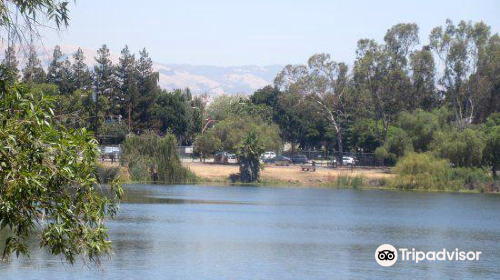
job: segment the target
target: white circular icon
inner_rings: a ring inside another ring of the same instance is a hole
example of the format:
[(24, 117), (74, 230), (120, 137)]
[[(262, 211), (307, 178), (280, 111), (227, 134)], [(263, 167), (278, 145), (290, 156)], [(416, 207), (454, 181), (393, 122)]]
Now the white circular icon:
[(386, 267), (391, 266), (396, 262), (398, 257), (396, 248), (389, 244), (384, 244), (380, 246), (379, 246), (375, 252), (375, 258), (378, 264), (379, 264)]

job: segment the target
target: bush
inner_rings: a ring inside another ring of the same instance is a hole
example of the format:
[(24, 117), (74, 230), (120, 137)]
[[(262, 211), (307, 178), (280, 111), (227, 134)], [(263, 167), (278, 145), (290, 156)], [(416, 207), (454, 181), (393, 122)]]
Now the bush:
[(197, 180), (196, 178), (187, 168), (183, 167), (178, 156), (177, 147), (175, 136), (169, 133), (165, 136), (161, 137), (153, 133), (150, 133), (139, 136), (133, 135), (129, 135), (123, 145), (123, 154), (121, 158), (122, 164), (126, 164), (128, 168), (133, 181), (147, 182), (176, 183), (184, 183)]
[(384, 145), (389, 154), (392, 154), (398, 158), (402, 157), (409, 153), (413, 152), (413, 145), (411, 141), (411, 140), (406, 132), (400, 129), (396, 129)]
[(383, 146), (379, 147), (375, 150), (375, 157), (386, 165), (394, 165), (399, 158), (404, 156), (409, 153), (413, 152), (413, 147), (411, 139), (408, 136), (405, 131), (398, 128), (396, 128)]
[(415, 151), (422, 152), (426, 152), (433, 138), (435, 132), (439, 130), (439, 125), (438, 121), (437, 116), (432, 113), (418, 109), (410, 113), (408, 112), (403, 112), (399, 114), (397, 125), (399, 127), (405, 131), (412, 142)]
[(355, 176), (353, 177), (345, 175), (343, 176), (339, 176), (336, 178), (335, 185), (338, 187), (346, 187), (359, 188), (363, 186), (364, 182), (364, 177), (360, 176)]
[[(346, 138), (350, 138), (355, 147), (363, 147), (365, 152), (372, 152), (382, 144), (378, 141), (377, 128), (377, 123), (372, 119), (361, 119), (356, 121), (355, 121), (351, 128), (345, 130), (344, 134)], [(383, 125), (379, 124), (378, 130), (381, 131), (383, 130)]]
[(265, 150), (275, 151), (279, 151), (281, 147), (281, 141), (279, 135), (279, 127), (275, 124), (270, 124), (263, 121), (259, 117), (245, 116), (234, 116), (236, 117), (217, 122), (217, 125), (205, 133), (213, 133), (214, 136), (219, 139), (220, 147), (221, 150), (232, 153), (236, 152), (238, 146), (247, 135), (251, 132), (257, 135), (261, 144)]
[(497, 179), (497, 172), (500, 168), (500, 124), (489, 129), (489, 132), (487, 136), (486, 141), (485, 147), (483, 153), (483, 162), (491, 167), (492, 175), (494, 179)]
[(396, 165), (393, 171), (396, 175), (394, 182), (396, 187), (404, 189), (425, 189), (427, 190), (432, 189), (443, 190), (454, 186), (449, 186), (451, 173), (451, 168), (447, 160), (437, 159), (427, 153), (423, 154), (411, 153), (400, 160)]
[(436, 156), (447, 159), (456, 167), (482, 167), (482, 155), (484, 144), (484, 138), (483, 133), (477, 130), (466, 129), (462, 131), (453, 130), (449, 132), (442, 132), (437, 134), (432, 144), (432, 150)]
[(489, 181), (490, 178), (487, 171), (481, 168), (453, 168), (450, 179), (456, 184), (471, 190), (474, 189), (483, 189), (485, 183)]
[(203, 134), (199, 134), (196, 139), (194, 143), (194, 147), (196, 152), (201, 153), (204, 157), (214, 155), (218, 150), (219, 152), (222, 148), (222, 143), (220, 139), (215, 135), (213, 130), (209, 130)]
[(118, 179), (119, 177), (120, 171), (120, 167), (115, 166), (111, 166), (97, 165), (97, 176), (99, 183), (104, 184), (112, 182)]

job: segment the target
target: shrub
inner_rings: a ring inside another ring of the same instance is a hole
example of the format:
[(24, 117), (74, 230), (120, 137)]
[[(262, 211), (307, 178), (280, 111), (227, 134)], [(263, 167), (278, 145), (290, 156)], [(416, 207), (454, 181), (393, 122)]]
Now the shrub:
[(360, 176), (357, 176), (353, 177), (351, 181), (350, 186), (354, 188), (358, 188), (362, 187), (364, 182), (364, 178)]
[(487, 136), (485, 147), (483, 153), (483, 159), (484, 163), (491, 167), (492, 175), (494, 179), (497, 179), (497, 172), (500, 168), (500, 124), (491, 128)]
[(218, 150), (219, 152), (222, 148), (222, 143), (220, 139), (215, 135), (213, 130), (209, 130), (211, 131), (208, 131), (203, 134), (198, 135), (194, 143), (194, 147), (196, 152), (201, 153), (204, 157), (214, 155)]
[(364, 182), (364, 177), (360, 176), (355, 176), (353, 177), (345, 175), (343, 176), (339, 176), (336, 178), (335, 185), (337, 187), (346, 187), (359, 188), (363, 186)]
[(399, 114), (397, 125), (399, 127), (405, 131), (412, 142), (415, 151), (423, 152), (427, 151), (430, 144), (433, 138), (435, 132), (439, 130), (439, 125), (438, 121), (437, 116), (432, 113), (418, 109), (410, 113), (408, 112), (403, 112)]
[(483, 133), (477, 130), (466, 129), (462, 131), (453, 130), (449, 132), (442, 132), (437, 134), (432, 144), (432, 150), (436, 156), (447, 159), (456, 167), (482, 167), (482, 155), (484, 144)]
[[(355, 121), (351, 128), (346, 130), (344, 134), (348, 138), (350, 133), (351, 140), (356, 147), (363, 147), (366, 152), (372, 152), (382, 144), (378, 141), (377, 130), (377, 123), (372, 119), (361, 119), (356, 121)], [(381, 124), (379, 124), (378, 130), (380, 131), (384, 130)]]
[(120, 167), (115, 166), (111, 166), (97, 165), (97, 176), (99, 183), (104, 184), (112, 182), (119, 178), (120, 171)]
[(413, 152), (413, 146), (411, 140), (405, 131), (404, 131), (400, 129), (396, 129), (384, 145), (389, 153), (394, 155), (399, 158), (400, 157), (402, 157), (411, 152)]
[(423, 154), (411, 153), (400, 160), (396, 165), (393, 171), (395, 172), (396, 176), (394, 180), (395, 187), (406, 189), (435, 189), (442, 190), (453, 187), (449, 185), (451, 172), (451, 168), (447, 160), (437, 159), (427, 153)]
[(148, 133), (140, 136), (133, 135), (129, 135), (123, 145), (123, 154), (121, 158), (122, 164), (126, 164), (129, 170), (133, 181), (148, 182), (177, 183), (183, 183), (196, 180), (195, 176), (187, 168), (183, 167), (178, 156), (175, 136), (169, 133), (165, 136), (161, 137), (153, 133)]
[(485, 183), (489, 181), (489, 177), (487, 171), (481, 168), (454, 168), (452, 170), (450, 179), (457, 185), (459, 185), (468, 189), (483, 189)]
[(379, 161), (383, 161), (384, 165), (394, 165), (399, 158), (404, 156), (409, 153), (413, 152), (413, 147), (411, 139), (408, 136), (405, 131), (398, 128), (396, 128), (383, 146), (380, 147), (375, 150), (375, 156)]

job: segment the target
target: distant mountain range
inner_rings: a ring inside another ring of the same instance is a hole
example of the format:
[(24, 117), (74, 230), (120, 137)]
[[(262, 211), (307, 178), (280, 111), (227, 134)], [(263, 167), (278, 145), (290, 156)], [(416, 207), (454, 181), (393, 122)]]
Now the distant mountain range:
[[(182, 64), (169, 64), (154, 62), (154, 69), (159, 72), (160, 76), (159, 83), (161, 87), (169, 90), (189, 87), (195, 93), (208, 93), (212, 95), (225, 94), (251, 94), (256, 90), (273, 83), (274, 78), (283, 67), (282, 65), (258, 66), (234, 66), (224, 67), (203, 65), (205, 66)], [(53, 47), (48, 48), (46, 47), (37, 52), (45, 67), (47, 67), (51, 60), (53, 51)], [(97, 50), (82, 47), (86, 60), (87, 66), (92, 67), (95, 63), (94, 57), (97, 57)], [(71, 57), (77, 50), (79, 46), (69, 45), (60, 45), (62, 53)], [(20, 64), (20, 69), (27, 62), (22, 49), (18, 53)], [(111, 59), (114, 63), (118, 63), (119, 54), (111, 53)], [(3, 49), (1, 55), (3, 58)]]

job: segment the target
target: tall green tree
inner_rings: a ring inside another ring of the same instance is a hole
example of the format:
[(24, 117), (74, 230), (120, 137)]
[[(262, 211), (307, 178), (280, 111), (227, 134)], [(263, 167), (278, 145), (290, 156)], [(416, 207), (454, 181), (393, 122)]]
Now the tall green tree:
[(74, 89), (76, 90), (80, 89), (81, 90), (88, 90), (92, 88), (92, 77), (88, 67), (85, 62), (85, 57), (82, 49), (78, 47), (78, 49), (73, 55), (73, 64), (71, 68), (72, 72), (73, 80), (72, 79)]
[(113, 99), (116, 98), (116, 82), (114, 74), (112, 60), (111, 62), (109, 48), (104, 44), (101, 48), (97, 50), (98, 56), (94, 58), (96, 63), (94, 67), (94, 85), (97, 92), (102, 95), (109, 99)]
[[(401, 110), (408, 109), (408, 105), (412, 99), (408, 60), (415, 46), (419, 42), (418, 33), (418, 25), (411, 23), (398, 24), (390, 28), (387, 32), (384, 38), (385, 44), (378, 44), (373, 40), (362, 39), (358, 42), (357, 57), (354, 68), (354, 79), (357, 89), (367, 94), (370, 98), (369, 102), (373, 116), (377, 123), (376, 127), (379, 141), (383, 143), (387, 140), (389, 126), (395, 121), (397, 115)], [(378, 131), (378, 122), (382, 123), (383, 131)]]
[(57, 44), (54, 48), (53, 52), (52, 59), (48, 67), (46, 81), (48, 83), (54, 84), (60, 86), (63, 80), (63, 68), (64, 58), (60, 48)]
[(342, 121), (345, 119), (343, 102), (348, 80), (347, 74), (348, 68), (346, 64), (333, 61), (328, 54), (316, 54), (309, 59), (307, 66), (303, 65), (294, 66), (290, 65), (286, 66), (277, 76), (275, 80), (275, 86), (287, 92), (292, 92), (299, 93), (305, 97), (301, 101), (311, 100), (319, 105), (319, 111), (323, 117), (327, 119), (332, 127), (335, 131), (337, 137), (338, 157), (341, 158), (344, 150), (342, 127)]
[(153, 117), (158, 120), (158, 128), (164, 133), (170, 130), (180, 140), (179, 143), (183, 143), (182, 139), (187, 133), (189, 124), (188, 119), (188, 106), (190, 105), (180, 89), (173, 92), (162, 90), (158, 96), (155, 104), (153, 108)]
[(63, 95), (68, 95), (72, 93), (76, 89), (74, 86), (74, 79), (73, 75), (71, 62), (70, 62), (69, 58), (65, 58), (62, 64), (61, 69), (61, 81), (59, 85), (60, 93)]
[(500, 112), (500, 36), (497, 34), (491, 36), (484, 48), (479, 57), (479, 63), (477, 68), (477, 72), (473, 75), (469, 81), (473, 81), (474, 89), (474, 95), (476, 104), (475, 115), (475, 122), (480, 123), (485, 121), (491, 114)]
[(444, 74), (440, 77), (439, 82), (446, 90), (446, 99), (451, 106), (455, 115), (455, 123), (458, 129), (462, 129), (471, 124), (475, 113), (476, 104), (474, 88), (478, 88), (479, 80), (477, 75), (473, 76), (473, 80), (469, 82), (469, 78), (477, 71), (478, 67), (479, 59), (490, 36), (490, 27), (481, 22), (475, 23), (461, 21), (458, 25), (454, 25), (452, 21), (448, 19), (444, 28), (440, 26), (433, 29), (430, 35), (430, 46), (444, 64)]
[[(97, 52), (98, 56), (94, 58), (96, 62), (94, 67), (93, 78), (95, 98), (94, 125), (94, 131), (99, 135), (99, 128), (100, 118), (106, 115), (115, 114), (120, 100), (116, 93), (117, 86), (112, 63), (110, 59), (110, 53), (108, 47), (104, 44)], [(105, 108), (107, 104), (110, 108)]]
[(412, 74), (411, 77), (411, 87), (410, 96), (407, 109), (411, 111), (420, 108), (428, 111), (438, 106), (439, 104), (439, 98), (435, 83), (435, 62), (432, 53), (427, 46), (421, 50), (413, 52), (410, 56), (410, 66)]
[(0, 73), (1, 77), (9, 80), (13, 82), (17, 82), (19, 77), (18, 61), (17, 61), (15, 49), (13, 46), (9, 46), (5, 51), (5, 55), (3, 60), (2, 63), (2, 73)]
[(132, 124), (133, 126), (132, 114), (136, 109), (139, 97), (138, 84), (138, 77), (137, 66), (136, 62), (135, 55), (130, 53), (128, 46), (126, 46), (121, 50), (121, 55), (119, 59), (119, 63), (116, 68), (116, 75), (118, 82), (120, 94), (119, 94), (121, 102), (120, 113), (122, 116), (126, 116), (129, 131), (133, 129)]
[(256, 91), (255, 92), (250, 98), (252, 103), (258, 105), (262, 105), (260, 104), (266, 105), (273, 109), (274, 109), (278, 106), (279, 98), (281, 94), (281, 91), (275, 87), (268, 85), (263, 88)]
[(139, 94), (136, 102), (137, 106), (133, 113), (133, 119), (137, 123), (133, 126), (140, 130), (145, 130), (151, 127), (152, 111), (153, 105), (159, 90), (158, 82), (159, 78), (159, 73), (153, 70), (153, 63), (146, 49), (143, 49), (139, 54), (139, 59), (137, 63), (138, 89)]
[(24, 69), (22, 70), (23, 82), (28, 83), (40, 84), (45, 82), (46, 74), (42, 66), (37, 54), (36, 49), (33, 44), (30, 44), (29, 51), (28, 60)]

